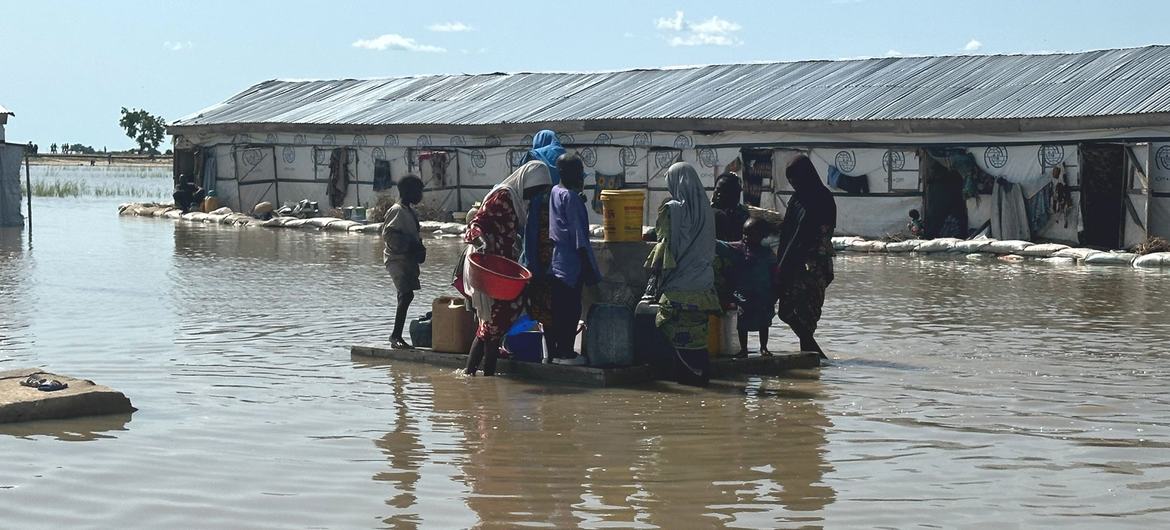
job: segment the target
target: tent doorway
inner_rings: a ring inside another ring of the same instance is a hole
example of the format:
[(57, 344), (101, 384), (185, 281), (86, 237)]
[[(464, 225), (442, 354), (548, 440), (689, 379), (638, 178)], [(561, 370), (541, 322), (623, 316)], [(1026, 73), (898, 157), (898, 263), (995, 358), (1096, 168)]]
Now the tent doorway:
[(968, 220), (966, 202), (963, 195), (964, 179), (960, 173), (945, 166), (930, 156), (922, 157), (923, 208), (922, 217), (924, 224), (926, 238), (949, 237), (956, 237), (964, 239), (968, 237)]
[(1118, 144), (1081, 144), (1079, 148), (1080, 161), (1081, 207), (1083, 226), (1080, 243), (1086, 246), (1112, 249), (1121, 248), (1123, 244), (1122, 238), (1125, 192), (1124, 174), (1126, 157), (1125, 146)]

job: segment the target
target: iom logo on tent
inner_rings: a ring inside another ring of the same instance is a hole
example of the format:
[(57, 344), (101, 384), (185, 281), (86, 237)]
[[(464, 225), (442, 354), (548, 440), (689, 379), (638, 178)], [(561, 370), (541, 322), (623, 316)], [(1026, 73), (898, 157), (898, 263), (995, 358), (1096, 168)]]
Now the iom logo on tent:
[(887, 172), (900, 171), (905, 168), (905, 155), (903, 152), (894, 150), (887, 150), (883, 157), (883, 167)]
[(295, 162), (295, 148), (291, 146), (285, 146), (282, 150), (282, 157), (286, 164), (291, 164)]
[(499, 147), (502, 143), (500, 137), (495, 135), (491, 135), (486, 138), (484, 142), (485, 146), (490, 147)]
[(651, 144), (651, 137), (649, 133), (643, 133), (636, 133), (632, 140), (632, 146), (637, 147), (649, 147)]
[(329, 135), (325, 135), (322, 139), (321, 143), (324, 145), (336, 145), (336, 139), (334, 135), (330, 134)]
[(456, 135), (451, 137), (449, 141), (449, 145), (458, 147), (465, 146), (467, 142), (466, 141), (465, 137), (460, 135)]
[(847, 174), (855, 170), (856, 168), (856, 161), (855, 154), (851, 151), (839, 151), (834, 158), (835, 165), (838, 169)]
[(1007, 149), (1002, 146), (994, 146), (986, 148), (984, 155), (985, 163), (988, 167), (995, 168), (1002, 168), (1007, 164), (1009, 157)]
[(1042, 145), (1038, 151), (1038, 159), (1042, 167), (1056, 167), (1064, 160), (1065, 154), (1063, 146), (1057, 145)]
[(431, 139), (429, 135), (419, 135), (416, 141), (416, 147), (429, 147), (431, 144)]
[(476, 149), (471, 152), (470, 159), (473, 166), (477, 168), (484, 168), (486, 165), (486, 157), (485, 153), (481, 150)]
[(682, 150), (691, 148), (693, 145), (692, 139), (687, 136), (683, 135), (678, 135), (673, 142), (673, 146), (677, 149)]
[(1164, 145), (1159, 148), (1156, 153), (1156, 158), (1158, 166), (1165, 170), (1170, 170), (1170, 145)]
[(386, 153), (384, 147), (374, 147), (372, 151), (373, 158), (376, 160), (386, 160)]
[(659, 151), (655, 153), (655, 166), (660, 169), (666, 168), (672, 164), (677, 160), (679, 153), (674, 151)]
[(587, 147), (578, 152), (585, 166), (590, 167), (594, 167), (596, 163), (597, 159), (597, 155), (595, 150), (591, 147)]
[(306, 138), (304, 134), (296, 134), (293, 141), (294, 145), (304, 145), (306, 142)]
[(384, 147), (393, 147), (399, 145), (399, 139), (397, 135), (391, 134), (385, 136), (383, 144)]
[(598, 134), (594, 142), (595, 144), (602, 145), (607, 145), (612, 143), (612, 135), (603, 132), (603, 133)]
[(705, 167), (714, 168), (718, 163), (718, 159), (717, 150), (710, 148), (701, 148), (698, 155), (700, 163)]
[(637, 161), (637, 157), (635, 149), (628, 147), (621, 148), (619, 157), (622, 166), (627, 167), (632, 167), (636, 165)]
[(572, 134), (565, 133), (558, 133), (557, 136), (558, 140), (562, 145), (566, 145), (573, 144), (575, 140)]
[(270, 144), (274, 144), (279, 143), (278, 136), (274, 133), (268, 133), (266, 137), (266, 143)]

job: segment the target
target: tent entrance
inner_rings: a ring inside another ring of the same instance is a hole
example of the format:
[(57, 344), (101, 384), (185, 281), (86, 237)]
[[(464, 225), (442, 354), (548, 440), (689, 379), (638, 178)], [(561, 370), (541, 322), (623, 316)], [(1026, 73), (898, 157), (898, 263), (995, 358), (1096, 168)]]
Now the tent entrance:
[(931, 156), (924, 156), (921, 160), (921, 180), (923, 184), (923, 211), (921, 212), (924, 225), (926, 238), (949, 237), (968, 238), (968, 219), (966, 202), (963, 195), (964, 178), (960, 173), (941, 164)]
[(1080, 161), (1081, 207), (1083, 229), (1080, 235), (1081, 243), (1086, 246), (1113, 249), (1122, 248), (1126, 193), (1124, 180), (1126, 159), (1125, 146), (1118, 144), (1081, 144), (1079, 148)]
[(257, 204), (261, 202), (270, 202), (275, 206), (279, 206), (279, 200), (274, 152), (274, 146), (236, 146), (231, 149), (235, 167), (239, 207), (241, 211), (250, 211)]

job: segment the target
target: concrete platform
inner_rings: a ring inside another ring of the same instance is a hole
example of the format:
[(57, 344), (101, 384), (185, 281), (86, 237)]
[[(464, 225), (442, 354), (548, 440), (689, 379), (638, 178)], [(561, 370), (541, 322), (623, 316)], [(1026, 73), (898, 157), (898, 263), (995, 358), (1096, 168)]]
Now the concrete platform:
[[(628, 386), (648, 382), (652, 380), (649, 368), (644, 366), (609, 368), (600, 368), (536, 363), (499, 359), (497, 366), (497, 372), (502, 375), (515, 376), (543, 381), (601, 387)], [(438, 352), (423, 348), (394, 349), (386, 345), (367, 345), (351, 345), (352, 355), (422, 363), (449, 368), (464, 368), (467, 362), (467, 354)]]
[[(91, 381), (46, 372), (37, 368), (25, 368), (0, 372), (0, 423), (5, 423), (52, 419), (58, 419), (132, 412), (136, 410), (125, 395), (107, 387), (95, 384)], [(39, 377), (57, 380), (67, 384), (68, 388), (47, 393), (34, 388), (22, 386), (21, 382), (35, 374)]]
[[(510, 375), (538, 380), (600, 387), (627, 386), (653, 381), (654, 377), (649, 366), (639, 366), (604, 368), (523, 362), (500, 359), (496, 370), (502, 375)], [(776, 375), (792, 369), (813, 368), (821, 365), (817, 353), (802, 352), (798, 353), (777, 353), (770, 357), (755, 357), (739, 359), (723, 358), (714, 359), (711, 364), (713, 379), (730, 378), (748, 375)], [(351, 355), (422, 363), (449, 368), (463, 368), (466, 364), (467, 354), (443, 353), (424, 348), (394, 349), (386, 345), (365, 344), (351, 346)]]

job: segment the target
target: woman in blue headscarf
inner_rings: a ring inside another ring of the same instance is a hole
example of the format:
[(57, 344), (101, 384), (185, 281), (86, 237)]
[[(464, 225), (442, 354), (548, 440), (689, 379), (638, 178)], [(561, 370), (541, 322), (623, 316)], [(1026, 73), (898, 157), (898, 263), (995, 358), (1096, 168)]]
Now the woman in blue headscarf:
[[(553, 246), (549, 232), (549, 214), (550, 194), (546, 192), (533, 198), (528, 205), (528, 214), (524, 237), (524, 246), (521, 262), (533, 275), (526, 292), (528, 302), (527, 309), (530, 316), (548, 329), (553, 325), (551, 280), (549, 275), (553, 254)], [(541, 161), (547, 166), (553, 187), (560, 183), (560, 176), (556, 166), (557, 159), (566, 152), (559, 142), (555, 131), (545, 129), (538, 132), (533, 138), (532, 148), (526, 156), (526, 161)], [(552, 353), (561, 354), (550, 341), (548, 350)]]

